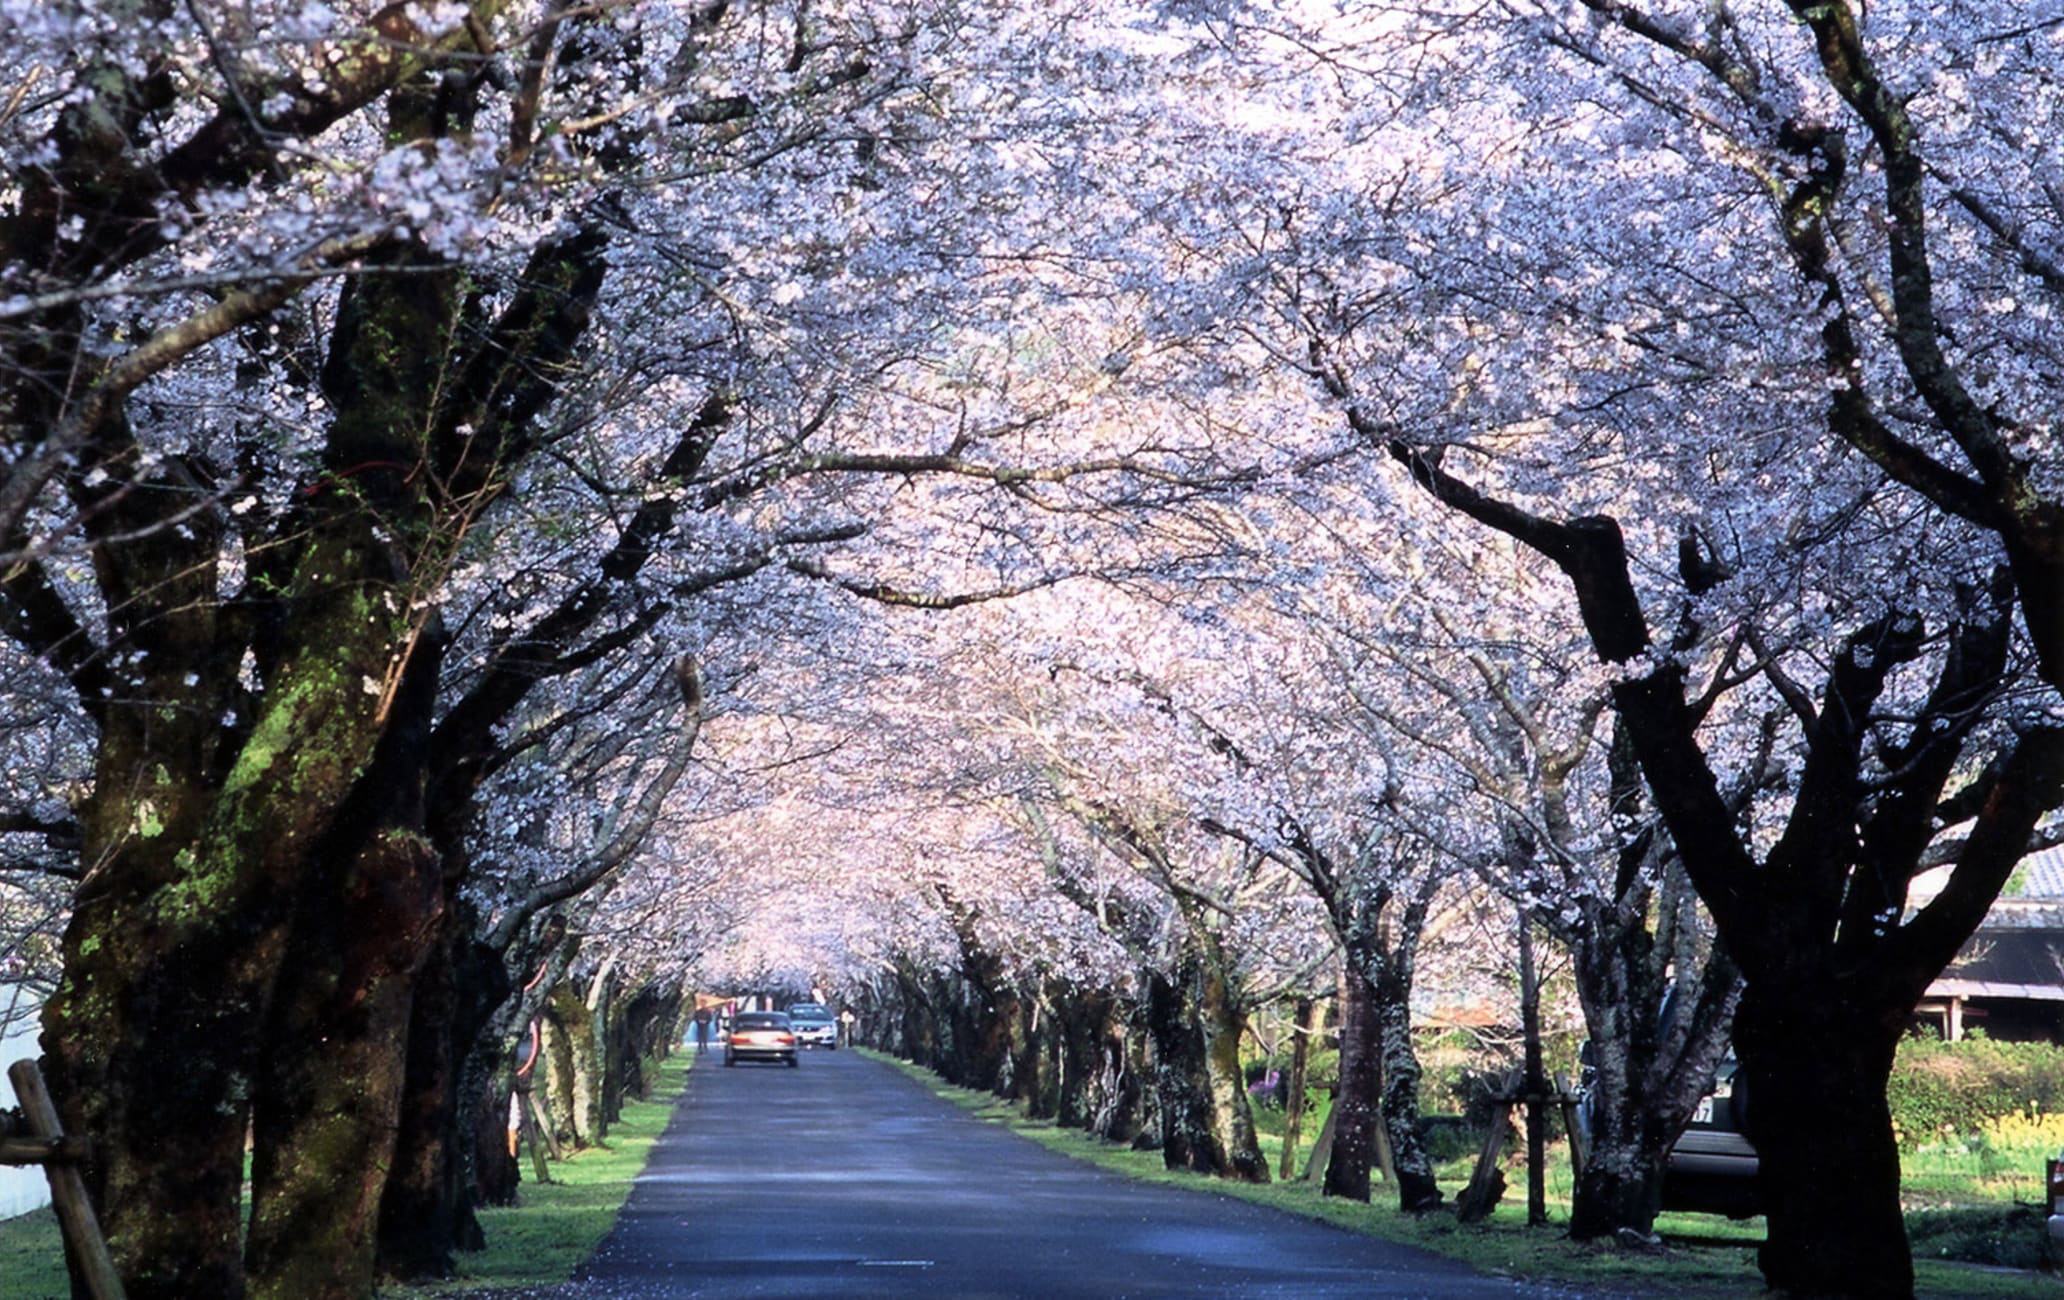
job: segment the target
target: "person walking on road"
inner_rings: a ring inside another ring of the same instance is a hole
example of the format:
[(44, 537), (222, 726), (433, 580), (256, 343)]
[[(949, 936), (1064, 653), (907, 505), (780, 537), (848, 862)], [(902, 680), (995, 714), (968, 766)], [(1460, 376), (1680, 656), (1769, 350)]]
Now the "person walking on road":
[(712, 1015), (709, 1007), (698, 1007), (694, 1015), (696, 1049), (699, 1054), (706, 1052), (709, 1046)]

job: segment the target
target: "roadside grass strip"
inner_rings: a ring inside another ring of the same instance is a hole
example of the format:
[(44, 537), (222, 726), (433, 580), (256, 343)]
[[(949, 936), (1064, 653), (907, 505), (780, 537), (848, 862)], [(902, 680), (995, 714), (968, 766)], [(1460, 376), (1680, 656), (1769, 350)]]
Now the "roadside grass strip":
[(54, 1211), (48, 1207), (0, 1221), (0, 1300), (66, 1300), (72, 1292), (64, 1263), (61, 1232)]
[[(625, 1102), (621, 1119), (610, 1130), (606, 1147), (581, 1151), (550, 1165), (552, 1184), (522, 1183), (518, 1206), (484, 1209), (479, 1215), (489, 1244), (484, 1251), (458, 1255), (458, 1277), (444, 1282), (379, 1288), (380, 1300), (415, 1300), (491, 1289), (552, 1286), (565, 1282), (610, 1231), (686, 1083), (692, 1052), (680, 1051), (658, 1064), (651, 1100)], [(72, 1294), (64, 1265), (60, 1231), (54, 1214), (48, 1208), (0, 1222), (0, 1300), (64, 1300)]]
[[(1464, 1227), (1446, 1210), (1420, 1216), (1407, 1216), (1385, 1201), (1380, 1182), (1371, 1204), (1322, 1196), (1315, 1180), (1253, 1186), (1164, 1168), (1160, 1152), (1113, 1145), (1084, 1131), (1027, 1119), (1015, 1105), (988, 1093), (952, 1086), (927, 1069), (877, 1051), (859, 1049), (862, 1054), (893, 1066), (982, 1121), (997, 1124), (1060, 1153), (1136, 1180), (1242, 1199), (1388, 1241), (1417, 1246), (1463, 1262), (1486, 1274), (1529, 1282), (1550, 1282), (1623, 1295), (1670, 1295), (1675, 1300), (1717, 1300), (1768, 1295), (1754, 1257), (1763, 1232), (1761, 1219), (1737, 1223), (1717, 1216), (1665, 1215), (1658, 1220), (1659, 1232), (1700, 1237), (1698, 1246), (1671, 1242), (1657, 1248), (1623, 1248), (1614, 1243), (1574, 1242), (1566, 1236), (1570, 1191), (1567, 1158), (1551, 1155), (1547, 1199), (1550, 1223), (1542, 1228), (1527, 1227), (1523, 1167), (1508, 1166), (1509, 1189), (1488, 1222)], [(1924, 1300), (2058, 1300), (2057, 1279), (2025, 1271), (2000, 1272), (1927, 1260), (1916, 1244), (1916, 1294)], [(1438, 1167), (1440, 1182), (1451, 1192), (1467, 1181), (1473, 1158)], [(1280, 1140), (1264, 1137), (1261, 1144), (1271, 1170), (1279, 1166)]]
[(594, 1252), (615, 1222), (685, 1086), (693, 1051), (678, 1051), (656, 1065), (657, 1078), (649, 1101), (626, 1101), (620, 1120), (609, 1129), (606, 1147), (583, 1150), (550, 1164), (551, 1184), (522, 1183), (518, 1206), (478, 1211), (488, 1246), (482, 1251), (457, 1256), (457, 1277), (445, 1282), (380, 1287), (379, 1300), (411, 1300), (493, 1289), (555, 1286), (568, 1280), (577, 1266)]

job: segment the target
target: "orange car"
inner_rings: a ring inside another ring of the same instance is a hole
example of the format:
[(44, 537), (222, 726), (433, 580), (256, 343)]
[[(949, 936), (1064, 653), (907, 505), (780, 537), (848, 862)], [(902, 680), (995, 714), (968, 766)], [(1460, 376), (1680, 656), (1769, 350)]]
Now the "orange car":
[(790, 1017), (780, 1012), (740, 1012), (734, 1018), (724, 1052), (724, 1066), (734, 1066), (741, 1060), (784, 1062), (792, 1068), (799, 1065), (796, 1036)]

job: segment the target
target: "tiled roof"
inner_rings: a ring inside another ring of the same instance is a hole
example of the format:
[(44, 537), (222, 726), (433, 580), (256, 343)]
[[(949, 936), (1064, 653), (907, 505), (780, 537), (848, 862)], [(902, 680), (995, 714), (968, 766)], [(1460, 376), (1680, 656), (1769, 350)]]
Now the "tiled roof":
[(2057, 845), (2039, 851), (2024, 858), (2017, 870), (2021, 878), (2013, 883), (2018, 886), (2011, 897), (2018, 899), (2039, 900), (2064, 904), (2064, 845)]
[(2040, 900), (2010, 898), (1997, 900), (1982, 923), (1982, 929), (2042, 929), (2064, 931), (2064, 900), (2046, 899)]
[(1941, 979), (2052, 988), (2064, 987), (2064, 932), (2054, 929), (2039, 932), (2031, 928), (1997, 929), (1989, 917), (1987, 926), (1979, 931), (1943, 973)]

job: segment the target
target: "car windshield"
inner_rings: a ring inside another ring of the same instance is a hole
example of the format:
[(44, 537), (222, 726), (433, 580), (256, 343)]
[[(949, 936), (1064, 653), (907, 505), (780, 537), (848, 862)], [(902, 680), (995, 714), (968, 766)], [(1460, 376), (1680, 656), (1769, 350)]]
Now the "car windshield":
[(828, 1010), (821, 1006), (808, 1005), (792, 1007), (788, 1013), (792, 1019), (802, 1019), (821, 1020), (831, 1018)]
[(740, 1013), (734, 1023), (734, 1027), (739, 1030), (785, 1029), (790, 1026), (789, 1016), (778, 1013)]

